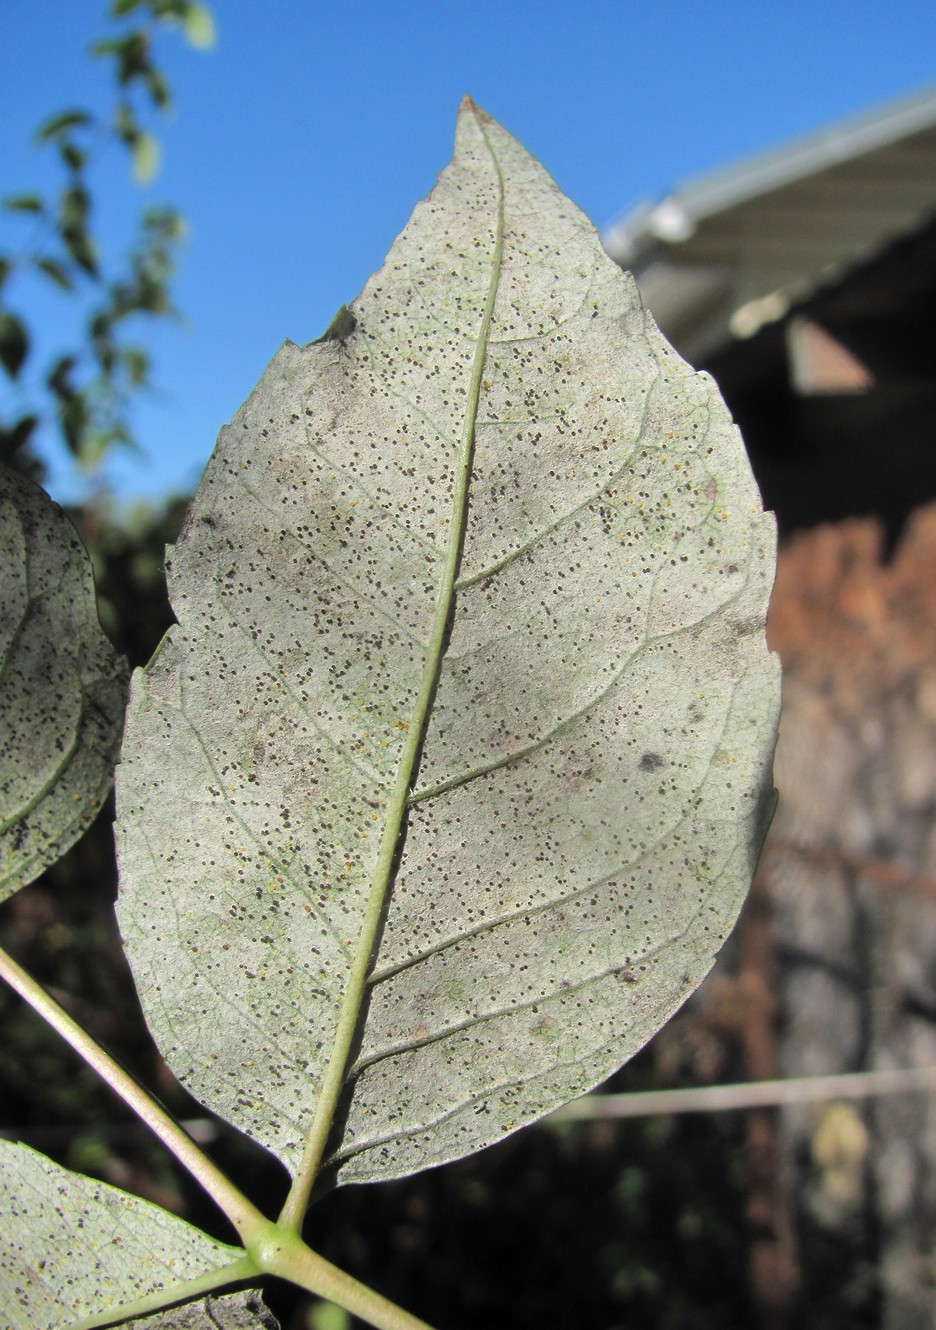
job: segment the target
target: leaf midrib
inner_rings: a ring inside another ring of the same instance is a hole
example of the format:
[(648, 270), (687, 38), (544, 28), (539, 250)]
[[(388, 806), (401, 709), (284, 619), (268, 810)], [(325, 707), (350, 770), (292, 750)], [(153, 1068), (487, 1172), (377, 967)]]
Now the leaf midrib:
[(332, 1046), (332, 1054), (321, 1085), (312, 1122), (305, 1143), (301, 1163), (278, 1221), (299, 1232), (326, 1145), (345, 1078), (363, 1004), (388, 891), (392, 884), (397, 848), (404, 830), (418, 757), (423, 745), (451, 620), (468, 508), (478, 407), (503, 256), (505, 188), (500, 164), (480, 117), (476, 112), (478, 125), (497, 178), (497, 214), (491, 274), (472, 365), (455, 474), (447, 548), (440, 578), (435, 613), (421, 677), (390, 798), (368, 898)]

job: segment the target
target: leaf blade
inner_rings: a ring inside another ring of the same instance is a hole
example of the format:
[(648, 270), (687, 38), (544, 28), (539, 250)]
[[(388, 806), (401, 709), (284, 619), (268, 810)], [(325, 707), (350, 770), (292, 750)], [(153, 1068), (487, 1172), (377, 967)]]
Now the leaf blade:
[(159, 1207), (106, 1184), (66, 1170), (24, 1145), (0, 1141), (0, 1196), (3, 1214), (11, 1221), (0, 1260), (0, 1293), (5, 1310), (19, 1312), (17, 1324), (35, 1330), (61, 1326), (64, 1312), (74, 1319), (112, 1311), (116, 1316), (122, 1306), (240, 1260), (243, 1251), (215, 1241)]
[[(180, 625), (137, 693), (122, 787), (122, 923), (156, 1034), (170, 1030), (170, 1061), (189, 1087), (275, 1151), (295, 1174), (313, 1170), (334, 1110), (335, 1067), (344, 1086), (329, 1153), (342, 1181), (395, 1176), (486, 1144), (607, 1076), (700, 981), (742, 897), (765, 820), (756, 802), (767, 777), (778, 679), (761, 640), (774, 546), (738, 438), (711, 385), (677, 362), (641, 309), (632, 286), (601, 252), (594, 231), (520, 145), (469, 103), (460, 116), (456, 157), (353, 307), (349, 337), (280, 350), (255, 393), (222, 436), (174, 559), (173, 594)], [(132, 827), (170, 753), (199, 799), (198, 827), (236, 829), (200, 834), (188, 819), (181, 872), (158, 855), (143, 863)], [(162, 991), (159, 954), (147, 942), (181, 911), (185, 914), (184, 966), (234, 1074), (199, 1066), (204, 1037)], [(583, 994), (595, 1017), (561, 1075), (561, 1031)], [(679, 902), (662, 911), (646, 901), (648, 874), (664, 866)], [(642, 944), (614, 939), (613, 908), (644, 914)], [(716, 927), (694, 923), (702, 887), (724, 882)], [(680, 878), (678, 840), (692, 832), (706, 869)], [(545, 945), (531, 917), (548, 918), (556, 938), (546, 970), (523, 941)], [(680, 971), (660, 985), (658, 955), (682, 937)], [(225, 693), (181, 665), (209, 654)], [(645, 998), (622, 997), (633, 965), (646, 963)], [(739, 777), (731, 809), (715, 759)], [(616, 831), (613, 811), (632, 795), (631, 827)], [(379, 915), (379, 946), (366, 990), (360, 988), (362, 957), (370, 962)], [(322, 1085), (314, 1151), (301, 1149)], [(736, 829), (723, 854), (712, 826), (727, 820)], [(664, 675), (674, 721), (652, 699)], [(541, 997), (520, 976), (532, 967), (550, 990)], [(722, 731), (734, 712), (731, 751), (719, 757)], [(573, 906), (603, 898), (576, 924)], [(147, 757), (156, 731), (172, 737)], [(690, 755), (675, 751), (680, 728)]]
[(0, 674), (3, 680), (3, 703), (0, 709), (0, 899), (8, 898), (64, 853), (93, 820), (110, 790), (120, 740), (127, 689), (127, 669), (104, 635), (98, 620), (90, 562), (66, 516), (37, 486), (9, 468), (0, 468)]

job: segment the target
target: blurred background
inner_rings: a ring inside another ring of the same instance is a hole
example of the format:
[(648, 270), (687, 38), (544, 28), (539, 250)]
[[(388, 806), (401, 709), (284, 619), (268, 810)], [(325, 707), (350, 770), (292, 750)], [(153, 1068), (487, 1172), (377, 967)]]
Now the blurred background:
[[(931, 1092), (900, 1090), (902, 1072), (936, 1068), (936, 509), (936, 74), (932, 5), (473, 4), (203, 5), (182, 0), (116, 0), (113, 5), (0, 0), (0, 453), (66, 503), (95, 560), (103, 624), (134, 665), (146, 661), (170, 620), (162, 563), (220, 426), (233, 415), (283, 338), (307, 342), (357, 293), (450, 156), (456, 108), (465, 91), (523, 141), (595, 223), (678, 351), (714, 375), (743, 431), (754, 470), (784, 539), (769, 634), (785, 665), (784, 711), (778, 755), (779, 811), (742, 922), (699, 995), (606, 1089), (607, 1093), (849, 1073), (856, 1098), (830, 1092), (785, 1106), (616, 1120), (604, 1113), (532, 1127), (474, 1159), (397, 1184), (341, 1190), (312, 1212), (310, 1239), (329, 1257), (439, 1326), (612, 1327), (928, 1327), (936, 1324), (936, 1119)], [(114, 868), (109, 809), (62, 863), (0, 910), (2, 942), (183, 1117), (193, 1117), (252, 1197), (273, 1206), (284, 1188), (277, 1166), (187, 1100), (149, 1045), (113, 926)], [(144, 1194), (227, 1237), (195, 1188), (27, 1010), (2, 994), (1, 1127), (68, 1164)], [(339, 1314), (282, 1289), (269, 1300), (287, 1330), (343, 1330)]]
[[(181, 319), (139, 318), (127, 331), (154, 359), (150, 387), (132, 398), (132, 434), (141, 451), (114, 450), (97, 476), (120, 494), (153, 498), (194, 487), (220, 426), (231, 418), (284, 338), (303, 343), (320, 334), (339, 305), (355, 297), (451, 155), (457, 106), (466, 92), (522, 141), (604, 234), (637, 204), (658, 202), (680, 183), (908, 94), (936, 80), (931, 6), (921, 0), (890, 7), (875, 3), (752, 5), (729, 0), (713, 5), (598, 0), (588, 5), (478, 0), (469, 11), (439, 3), (317, 5), (281, 0), (272, 8), (233, 0), (212, 6), (214, 24), (167, 22), (152, 27), (148, 57), (171, 99), (162, 111), (153, 108), (151, 70), (135, 71), (140, 51), (88, 56), (92, 43), (115, 41), (139, 29), (150, 6), (136, 6), (123, 21), (108, 21), (106, 1), (4, 0), (0, 7), (0, 93), (5, 129), (0, 145), (2, 196), (42, 194), (54, 210), (69, 173), (58, 156), (61, 139), (37, 144), (34, 133), (59, 111), (88, 110), (95, 120), (70, 132), (87, 159), (90, 223), (105, 279), (123, 276), (143, 211), (170, 205), (182, 215), (182, 236), (168, 248), (175, 266), (170, 295)], [(13, 409), (33, 406), (32, 390), (71, 344), (94, 285), (79, 280), (75, 300), (63, 299), (53, 280), (24, 268), (20, 260), (46, 245), (48, 232), (33, 214), (6, 214), (0, 234), (4, 253), (21, 263), (4, 287), (4, 307), (28, 314), (33, 346), (16, 382)], [(74, 475), (51, 430), (36, 437), (43, 455), (56, 465), (49, 484), (56, 499), (85, 496), (90, 482)], [(130, 153), (111, 131), (121, 101), (159, 151)]]

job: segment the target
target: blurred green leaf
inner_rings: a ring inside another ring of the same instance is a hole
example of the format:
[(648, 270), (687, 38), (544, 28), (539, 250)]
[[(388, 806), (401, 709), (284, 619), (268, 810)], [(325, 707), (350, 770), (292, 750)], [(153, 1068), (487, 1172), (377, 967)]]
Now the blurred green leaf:
[(149, 57), (149, 38), (145, 31), (140, 30), (132, 33), (127, 37), (115, 44), (117, 49), (114, 53), (118, 62), (117, 78), (120, 85), (125, 86), (137, 78), (145, 76), (151, 68)]
[(75, 231), (69, 234), (63, 234), (63, 240), (70, 255), (77, 265), (91, 275), (96, 276), (98, 271), (97, 266), (96, 254), (93, 243), (87, 233)]
[(155, 177), (158, 172), (161, 161), (161, 153), (159, 144), (155, 137), (147, 133), (142, 133), (137, 137), (132, 149), (132, 171), (135, 181), (139, 184), (144, 185), (150, 183)]
[(9, 424), (0, 423), (0, 462), (14, 466), (21, 472), (38, 481), (41, 473), (41, 466), (25, 452), (38, 423), (38, 417), (33, 414), (26, 414)]
[[(78, 451), (74, 445), (74, 437), (69, 438), (65, 425), (66, 418), (69, 422), (72, 436), (82, 427), (81, 415), (83, 409), (86, 417), (87, 409), (81, 401), (81, 396), (71, 379), (77, 363), (74, 355), (64, 355), (56, 361), (47, 375), (46, 384), (57, 403), (57, 414), (72, 451)], [(77, 406), (72, 403), (82, 403)]]
[(75, 367), (76, 361), (74, 356), (67, 355), (59, 358), (48, 373), (46, 382), (50, 390), (57, 396), (70, 395), (74, 391), (69, 382), (69, 378)]
[(71, 291), (75, 288), (72, 280), (64, 265), (54, 258), (43, 256), (35, 260), (35, 267), (41, 271), (61, 289)]
[(27, 328), (21, 319), (9, 311), (0, 311), (0, 360), (10, 377), (15, 378), (28, 355), (29, 339)]
[(123, 44), (123, 39), (115, 39), (102, 40), (92, 43), (89, 49), (91, 55), (98, 57), (99, 56), (115, 55), (119, 53)]
[(115, 116), (115, 125), (116, 131), (124, 143), (132, 147), (140, 136), (141, 131), (132, 108), (128, 102), (122, 101), (117, 108)]
[(90, 199), (85, 187), (75, 184), (64, 191), (60, 199), (59, 220), (64, 225), (84, 225), (90, 212)]
[(68, 448), (75, 457), (82, 457), (86, 450), (84, 446), (90, 417), (86, 400), (79, 392), (61, 401), (58, 414), (59, 423), (62, 434)]
[(177, 210), (163, 206), (146, 209), (141, 222), (151, 244), (179, 243), (186, 238), (187, 230), (185, 219)]
[(78, 1134), (70, 1144), (68, 1150), (68, 1166), (73, 1170), (99, 1178), (104, 1175), (111, 1153), (107, 1143), (99, 1136), (91, 1132)]
[(132, 12), (140, 7), (142, 0), (112, 0), (109, 10), (110, 17), (115, 18), (123, 17)]
[(153, 68), (145, 75), (145, 81), (154, 105), (161, 110), (167, 109), (171, 104), (171, 96), (168, 83), (164, 76), (157, 69)]
[(95, 247), (86, 226), (90, 210), (90, 198), (83, 186), (77, 184), (64, 191), (60, 199), (58, 225), (59, 234), (71, 258), (90, 275), (97, 276), (98, 271)]
[(37, 214), (43, 211), (43, 201), (40, 195), (28, 194), (9, 197), (2, 201), (2, 208), (9, 212), (23, 212)]
[(111, 337), (101, 341), (94, 348), (96, 359), (103, 374), (108, 378), (112, 377), (119, 361), (119, 355), (117, 346)]
[(83, 149), (79, 148), (72, 140), (66, 140), (60, 144), (59, 151), (61, 157), (66, 166), (73, 171), (79, 171), (84, 167), (86, 160), (86, 155)]
[(209, 49), (214, 45), (216, 38), (215, 26), (212, 13), (207, 6), (201, 3), (193, 2), (186, 6), (182, 19), (182, 23), (186, 38), (193, 47), (200, 49)]
[(344, 1309), (331, 1302), (319, 1302), (309, 1312), (307, 1320), (308, 1330), (350, 1330), (351, 1324), (351, 1318)]
[(116, 445), (134, 447), (134, 441), (128, 429), (119, 422), (110, 427), (97, 430), (93, 429), (86, 429), (82, 437), (79, 461), (84, 469), (93, 470), (109, 450)]
[(72, 109), (57, 114), (44, 122), (36, 131), (34, 136), (37, 142), (44, 142), (54, 138), (61, 134), (64, 130), (76, 127), (89, 125), (92, 121), (91, 115), (86, 111), (78, 109)]
[(113, 323), (113, 317), (110, 311), (98, 311), (91, 319), (89, 323), (89, 330), (93, 341), (99, 340), (110, 335)]
[(139, 386), (146, 382), (149, 369), (149, 357), (142, 349), (132, 346), (124, 346), (121, 351), (121, 360), (127, 372), (130, 381), (133, 386)]

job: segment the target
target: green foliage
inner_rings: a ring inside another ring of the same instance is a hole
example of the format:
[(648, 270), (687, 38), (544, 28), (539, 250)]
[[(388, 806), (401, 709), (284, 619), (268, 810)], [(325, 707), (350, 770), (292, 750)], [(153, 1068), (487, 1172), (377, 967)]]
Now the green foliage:
[[(12, 224), (0, 258), (0, 365), (9, 380), (30, 381), (24, 391), (35, 399), (28, 409), (0, 416), (0, 461), (38, 476), (41, 470), (31, 446), (40, 423), (54, 419), (67, 450), (82, 463), (92, 464), (111, 446), (133, 442), (128, 413), (134, 394), (149, 382), (149, 356), (135, 339), (139, 317), (160, 318), (175, 315), (169, 292), (177, 248), (185, 233), (180, 213), (166, 206), (149, 206), (141, 212), (137, 238), (124, 258), (114, 263), (100, 251), (92, 173), (96, 159), (116, 140), (127, 151), (134, 181), (149, 184), (159, 169), (159, 144), (146, 123), (154, 112), (165, 112), (171, 105), (170, 85), (156, 62), (155, 45), (161, 27), (178, 25), (192, 46), (209, 47), (213, 38), (211, 15), (204, 5), (185, 0), (143, 0), (111, 6), (110, 17), (124, 27), (118, 36), (92, 44), (91, 55), (110, 64), (118, 96), (110, 115), (99, 117), (82, 108), (68, 108), (48, 117), (36, 131), (35, 142), (56, 154), (64, 177), (57, 197), (24, 192), (2, 200), (0, 207)], [(16, 285), (31, 274), (37, 274), (56, 291), (79, 301), (86, 312), (84, 339), (57, 354), (44, 372), (31, 365), (30, 316)], [(127, 30), (124, 20), (132, 14), (136, 24)]]
[[(424, 1324), (334, 1267), (300, 1238), (310, 1198), (337, 1183), (398, 1177), (479, 1150), (590, 1087), (637, 1050), (701, 981), (740, 907), (766, 827), (779, 675), (762, 637), (775, 546), (736, 432), (712, 384), (676, 359), (586, 221), (517, 142), (466, 99), (453, 160), (357, 300), (309, 347), (284, 346), (217, 445), (170, 561), (176, 623), (135, 681), (118, 782), (121, 854), (120, 923), (145, 1013), (168, 1064), (200, 1100), (280, 1159), (291, 1183), (277, 1217), (266, 1217), (71, 1018), (2, 952), (0, 972), (86, 1058), (191, 1171), (232, 1224), (243, 1248), (223, 1247), (162, 1212), (10, 1146), (6, 1210), (17, 1217), (15, 1241), (0, 1259), (0, 1294), (37, 1330), (75, 1314), (80, 1330), (189, 1303), (154, 1326), (263, 1324), (263, 1311), (215, 1296), (229, 1286), (273, 1274), (332, 1302), (315, 1314), (323, 1326), (352, 1314), (383, 1330), (427, 1330)], [(25, 787), (35, 742), (25, 725), (10, 725), (11, 770)], [(649, 1288), (643, 1269), (613, 1257), (621, 1288)], [(640, 1209), (643, 1183), (636, 1173), (622, 1181), (620, 1205)], [(46, 711), (54, 721), (70, 680), (60, 669)], [(15, 560), (2, 594), (28, 603)], [(15, 858), (26, 817), (9, 815)], [(702, 1221), (685, 1212), (687, 1242)]]

